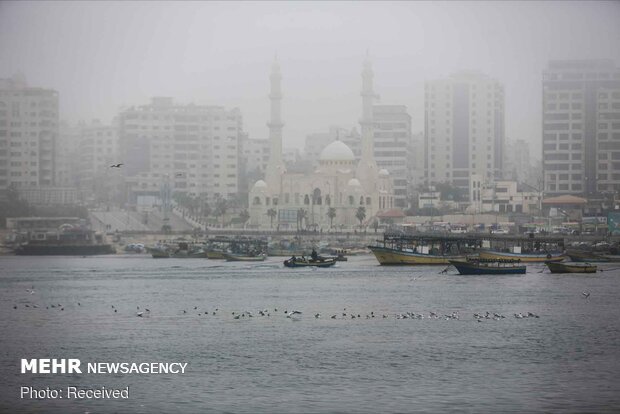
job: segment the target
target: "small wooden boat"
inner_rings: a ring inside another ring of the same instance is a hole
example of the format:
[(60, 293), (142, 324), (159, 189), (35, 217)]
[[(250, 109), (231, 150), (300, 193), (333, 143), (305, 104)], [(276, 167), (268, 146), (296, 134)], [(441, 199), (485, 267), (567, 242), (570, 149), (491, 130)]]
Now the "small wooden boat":
[(597, 273), (597, 266), (584, 263), (566, 263), (548, 262), (544, 262), (552, 273)]
[(411, 252), (403, 250), (394, 249), (380, 246), (368, 246), (381, 265), (443, 265), (450, 264), (450, 260), (465, 260), (465, 255), (435, 255)]
[(217, 250), (211, 249), (206, 251), (206, 257), (209, 259), (225, 259), (224, 255), (224, 251), (220, 250)]
[(462, 275), (494, 275), (517, 274), (526, 274), (526, 266), (520, 264), (519, 260), (495, 260), (475, 259), (463, 260), (450, 260), (450, 262), (458, 271)]
[(248, 262), (249, 261), (251, 262), (262, 261), (266, 260), (267, 255), (263, 253), (264, 254), (254, 255), (236, 254), (230, 253), (223, 253), (224, 258), (228, 261), (244, 261)]
[(291, 257), (291, 258), (284, 261), (284, 266), (292, 268), (301, 267), (320, 267), (320, 268), (333, 266), (336, 262), (336, 258), (319, 258), (315, 260), (309, 259), (295, 258)]
[(537, 254), (525, 253), (517, 253), (501, 252), (490, 250), (480, 250), (479, 255), (480, 259), (491, 260), (519, 260), (526, 263), (541, 263), (550, 261), (557, 262), (564, 260), (565, 256), (561, 253), (541, 253)]
[(620, 256), (616, 255), (611, 255), (592, 252), (571, 250), (567, 254), (572, 262), (594, 262), (601, 263), (620, 262)]

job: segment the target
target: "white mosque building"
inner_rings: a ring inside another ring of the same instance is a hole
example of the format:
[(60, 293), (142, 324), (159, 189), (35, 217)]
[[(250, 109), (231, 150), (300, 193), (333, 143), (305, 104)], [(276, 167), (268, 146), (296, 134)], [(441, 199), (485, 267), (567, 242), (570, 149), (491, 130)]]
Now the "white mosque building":
[(373, 132), (373, 100), (376, 96), (373, 90), (373, 73), (370, 60), (366, 57), (362, 73), (362, 92), (363, 112), (361, 122), (362, 153), (360, 161), (356, 162), (353, 151), (343, 142), (336, 140), (325, 147), (321, 152), (317, 169), (311, 174), (287, 173), (282, 158), (282, 132), (283, 124), (281, 120), (281, 74), (278, 62), (274, 61), (270, 78), (271, 82), (271, 119), (268, 125), (270, 132), (271, 153), (264, 180), (256, 181), (249, 194), (250, 228), (277, 228), (281, 230), (293, 230), (301, 228), (318, 229), (350, 229), (361, 223), (358, 217), (364, 216), (361, 224), (366, 225), (373, 223), (376, 214), (393, 208), (393, 184), (388, 171), (384, 169), (378, 170), (374, 157)]

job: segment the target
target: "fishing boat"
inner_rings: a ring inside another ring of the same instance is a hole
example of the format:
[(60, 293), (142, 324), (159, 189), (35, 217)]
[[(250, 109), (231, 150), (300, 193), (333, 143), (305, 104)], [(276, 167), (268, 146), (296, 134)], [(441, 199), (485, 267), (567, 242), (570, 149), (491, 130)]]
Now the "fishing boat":
[(555, 262), (562, 262), (565, 258), (564, 254), (555, 252), (555, 253), (548, 252), (536, 253), (518, 253), (502, 252), (490, 250), (480, 250), (479, 255), (480, 259), (491, 260), (520, 260), (521, 262), (532, 263), (541, 263), (550, 261)]
[(248, 254), (222, 253), (226, 261), (239, 261), (250, 262), (265, 261), (267, 257), (265, 253), (261, 254), (254, 255)]
[(267, 244), (266, 240), (251, 237), (239, 236), (232, 238), (219, 236), (206, 240), (205, 254), (208, 259), (224, 259), (228, 261), (263, 261), (267, 256)]
[(86, 227), (68, 224), (64, 224), (54, 231), (33, 231), (30, 235), (30, 239), (27, 241), (18, 245), (14, 250), (16, 255), (77, 255), (81, 256), (92, 255), (114, 254), (117, 251), (109, 244), (105, 243), (104, 236)]
[(284, 261), (284, 266), (292, 268), (303, 267), (318, 267), (322, 268), (334, 266), (336, 262), (336, 258), (328, 258), (308, 259), (302, 258), (292, 257)]
[(614, 255), (603, 254), (587, 251), (582, 251), (572, 250), (567, 252), (567, 256), (571, 259), (572, 262), (597, 262), (601, 263), (620, 262), (620, 256)]
[(585, 263), (560, 263), (548, 261), (545, 263), (551, 272), (552, 273), (597, 273), (597, 266)]
[(385, 233), (383, 240), (377, 240), (377, 244), (373, 246), (367, 246), (381, 265), (446, 265), (450, 263), (450, 260), (464, 260), (467, 254), (471, 254), (475, 252), (477, 240), (467, 240), (462, 237), (453, 237), (441, 235), (432, 235), (426, 234), (415, 235), (393, 234)]
[(467, 260), (450, 260), (450, 264), (454, 266), (461, 275), (497, 275), (520, 274), (526, 274), (526, 266), (520, 264), (519, 260), (496, 260), (474, 259), (469, 259)]
[(450, 260), (461, 260), (465, 259), (465, 255), (437, 255), (421, 253), (399, 249), (377, 246), (367, 246), (375, 256), (381, 265), (445, 265), (450, 263)]
[(158, 243), (157, 245), (147, 248), (148, 252), (152, 255), (153, 258), (206, 258), (206, 253), (202, 245), (198, 245), (185, 242), (180, 242), (175, 245), (174, 243)]
[(206, 257), (209, 259), (225, 259), (224, 253), (226, 253), (222, 250), (211, 249), (207, 250), (206, 251)]

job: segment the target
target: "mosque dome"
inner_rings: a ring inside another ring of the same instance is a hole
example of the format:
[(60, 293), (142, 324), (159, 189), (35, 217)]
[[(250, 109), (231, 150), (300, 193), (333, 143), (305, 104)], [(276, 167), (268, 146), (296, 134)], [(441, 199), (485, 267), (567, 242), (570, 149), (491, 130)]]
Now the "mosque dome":
[(389, 173), (387, 169), (381, 169), (378, 173), (379, 176), (381, 177), (385, 177), (389, 176)]
[(348, 181), (347, 185), (353, 187), (361, 187), (361, 185), (360, 181), (356, 178), (352, 178)]
[(262, 180), (258, 180), (254, 185), (253, 188), (258, 189), (262, 188), (266, 188), (267, 186), (266, 182)]
[(343, 141), (336, 140), (328, 145), (324, 148), (320, 155), (320, 161), (354, 161), (355, 157), (353, 152)]

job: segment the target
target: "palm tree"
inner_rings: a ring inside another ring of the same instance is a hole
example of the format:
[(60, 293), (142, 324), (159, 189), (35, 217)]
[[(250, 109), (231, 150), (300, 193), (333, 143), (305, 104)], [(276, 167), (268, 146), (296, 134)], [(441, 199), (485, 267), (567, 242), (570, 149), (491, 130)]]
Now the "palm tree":
[(206, 217), (210, 216), (213, 212), (211, 206), (205, 201), (202, 208), (202, 216)]
[(244, 228), (245, 226), (250, 217), (250, 215), (247, 209), (241, 210), (240, 217), (243, 222)]
[(297, 230), (300, 230), (301, 226), (302, 228), (303, 220), (307, 218), (307, 212), (305, 209), (301, 208), (297, 211)]
[(270, 227), (273, 228), (273, 221), (276, 216), (277, 216), (277, 212), (276, 209), (272, 208), (270, 208), (267, 212), (268, 217), (269, 215), (270, 221)]
[(222, 229), (224, 226), (225, 214), (228, 208), (226, 199), (222, 198), (217, 198), (216, 203), (215, 211), (214, 213), (216, 217), (222, 217)]
[(330, 221), (330, 228), (334, 227), (333, 226), (333, 220), (336, 216), (336, 208), (332, 207), (330, 207), (327, 212), (327, 215)]
[(360, 223), (360, 228), (361, 230), (363, 220), (366, 218), (366, 210), (364, 206), (360, 206), (357, 210), (355, 216), (359, 221)]

